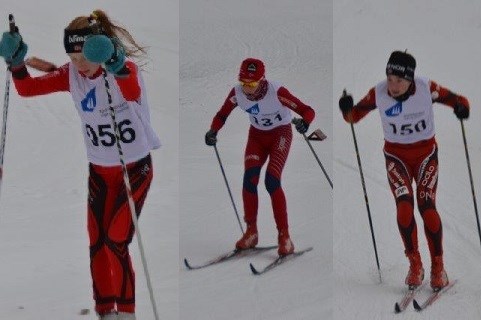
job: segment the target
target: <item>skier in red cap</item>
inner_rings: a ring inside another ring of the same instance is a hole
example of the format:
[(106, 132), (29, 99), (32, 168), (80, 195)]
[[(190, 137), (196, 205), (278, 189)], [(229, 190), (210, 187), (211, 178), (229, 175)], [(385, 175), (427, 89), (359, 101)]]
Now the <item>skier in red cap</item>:
[(284, 192), (281, 186), (281, 176), (290, 148), (292, 138), (291, 119), (291, 109), (303, 118), (295, 125), (298, 132), (305, 133), (315, 116), (314, 110), (295, 97), (283, 86), (275, 82), (269, 81), (265, 78), (265, 67), (260, 59), (248, 58), (242, 62), (238, 78), (239, 82), (230, 92), (221, 108), (214, 117), (210, 129), (205, 136), (206, 145), (213, 146), (217, 141), (217, 133), (223, 126), (232, 110), (237, 107), (248, 113), (251, 124), (245, 151), (244, 164), (245, 168), (243, 182), (244, 221), (248, 224), (246, 231), (236, 245), (237, 249), (247, 249), (255, 247), (258, 242), (257, 220), (258, 202), (257, 189), (261, 168), (268, 159), (265, 180), (265, 186), (270, 195), (276, 224), (278, 232), (278, 255), (287, 255), (294, 252), (294, 246), (289, 236), (286, 203)]
[[(387, 78), (369, 90), (367, 95), (354, 106), (352, 95), (343, 95), (338, 102), (346, 122), (356, 123), (366, 116), (369, 112), (375, 109), (379, 110), (384, 133), (384, 150), (388, 180), (396, 203), (398, 227), (405, 247), (405, 253), (409, 260), (410, 266), (405, 282), (409, 287), (416, 287), (422, 284), (424, 272), (418, 247), (417, 227), (414, 215), (414, 198), (417, 198), (417, 205), (423, 221), (431, 258), (431, 286), (435, 291), (449, 284), (443, 261), (442, 224), (435, 204), (437, 187), (438, 167), (437, 144), (435, 139), (433, 103), (437, 102), (451, 107), (456, 117), (461, 120), (469, 117), (469, 102), (465, 97), (458, 95), (428, 79), (414, 76), (416, 62), (413, 56), (406, 52), (394, 51), (390, 56), (386, 68)], [(411, 186), (414, 180), (416, 184), (416, 190)]]

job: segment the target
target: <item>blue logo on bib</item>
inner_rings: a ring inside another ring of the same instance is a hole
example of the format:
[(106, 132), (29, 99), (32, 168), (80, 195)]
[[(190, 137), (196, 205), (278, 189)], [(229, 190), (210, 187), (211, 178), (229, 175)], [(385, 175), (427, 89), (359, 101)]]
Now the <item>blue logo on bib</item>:
[(95, 86), (93, 89), (89, 91), (85, 97), (81, 102), (82, 110), (86, 112), (93, 112), (93, 111), (96, 106), (96, 101)]
[(254, 105), (245, 111), (248, 112), (250, 114), (255, 115), (259, 114), (259, 108), (258, 104), (256, 104)]
[(397, 102), (397, 103), (385, 111), (386, 116), (390, 117), (394, 117), (397, 116), (402, 113), (402, 102)]

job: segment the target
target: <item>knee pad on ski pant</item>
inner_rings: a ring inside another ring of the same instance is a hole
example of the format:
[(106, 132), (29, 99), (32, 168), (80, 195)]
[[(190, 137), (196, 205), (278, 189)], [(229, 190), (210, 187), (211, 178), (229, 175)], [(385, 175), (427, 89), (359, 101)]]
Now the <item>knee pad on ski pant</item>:
[(396, 200), (397, 217), (397, 221), (400, 227), (406, 228), (407, 227), (412, 224), (412, 223), (414, 219), (414, 210), (413, 201), (412, 197), (408, 197), (406, 196)]
[(269, 193), (270, 194), (274, 193), (281, 185), (280, 180), (275, 176), (271, 174), (267, 171), (265, 177), (265, 184), (266, 188)]
[(246, 168), (243, 179), (243, 188), (248, 192), (253, 193), (257, 193), (257, 187), (261, 168), (260, 166), (256, 166), (254, 167)]
[(420, 213), (423, 219), (425, 227), (431, 232), (435, 233), (439, 231), (441, 227), (441, 221), (438, 212), (433, 208), (425, 210), (424, 210)]

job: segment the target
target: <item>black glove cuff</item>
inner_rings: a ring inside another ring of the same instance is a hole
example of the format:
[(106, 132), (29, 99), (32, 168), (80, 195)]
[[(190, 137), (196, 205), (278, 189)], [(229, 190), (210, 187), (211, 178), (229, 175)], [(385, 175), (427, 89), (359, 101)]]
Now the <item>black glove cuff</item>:
[(21, 80), (25, 78), (29, 75), (28, 71), (24, 63), (20, 66), (16, 66), (15, 68), (11, 68), (12, 76), (15, 79)]

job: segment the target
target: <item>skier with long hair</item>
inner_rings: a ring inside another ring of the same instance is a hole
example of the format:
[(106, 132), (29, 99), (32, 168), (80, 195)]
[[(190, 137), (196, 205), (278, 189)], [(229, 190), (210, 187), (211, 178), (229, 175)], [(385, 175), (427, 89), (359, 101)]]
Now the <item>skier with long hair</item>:
[[(101, 320), (135, 320), (135, 275), (128, 247), (133, 238), (134, 231), (112, 120), (109, 113), (110, 105), (114, 108), (120, 135), (120, 142), (130, 181), (136, 213), (140, 214), (153, 177), (153, 171), (150, 151), (160, 147), (159, 139), (151, 127), (149, 109), (145, 88), (139, 67), (130, 59), (145, 53), (125, 28), (113, 23), (103, 10), (95, 10), (92, 14), (74, 18), (64, 30), (64, 49), (71, 60), (53, 71), (38, 77), (31, 77), (24, 61), (28, 48), (19, 32), (4, 32), (0, 44), (0, 54), (9, 65), (17, 92), (22, 96), (29, 97), (59, 92), (69, 92), (79, 115), (89, 163), (87, 224), (90, 243), (90, 265), (96, 312)], [(108, 97), (103, 76), (104, 70), (110, 87), (111, 101)]]

